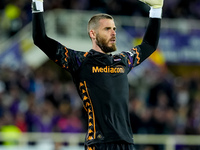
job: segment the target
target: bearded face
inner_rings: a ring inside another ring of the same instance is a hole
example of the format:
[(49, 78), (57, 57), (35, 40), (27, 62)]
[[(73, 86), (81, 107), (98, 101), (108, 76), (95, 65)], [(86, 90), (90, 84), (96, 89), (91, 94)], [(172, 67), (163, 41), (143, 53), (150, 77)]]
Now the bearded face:
[(100, 47), (103, 52), (108, 53), (113, 52), (117, 50), (116, 43), (116, 37), (114, 36), (110, 38), (107, 38), (103, 36), (101, 36), (98, 34), (97, 33), (96, 40), (96, 44)]

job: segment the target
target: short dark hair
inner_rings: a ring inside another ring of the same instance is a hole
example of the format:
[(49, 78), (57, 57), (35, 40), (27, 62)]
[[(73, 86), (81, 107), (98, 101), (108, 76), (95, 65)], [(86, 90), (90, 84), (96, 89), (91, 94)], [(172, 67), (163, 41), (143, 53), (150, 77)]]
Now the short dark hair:
[(98, 14), (97, 14), (93, 16), (92, 16), (88, 23), (87, 30), (89, 35), (90, 30), (93, 29), (97, 29), (99, 25), (99, 21), (102, 19), (109, 19), (114, 20), (112, 16), (108, 14), (102, 13)]

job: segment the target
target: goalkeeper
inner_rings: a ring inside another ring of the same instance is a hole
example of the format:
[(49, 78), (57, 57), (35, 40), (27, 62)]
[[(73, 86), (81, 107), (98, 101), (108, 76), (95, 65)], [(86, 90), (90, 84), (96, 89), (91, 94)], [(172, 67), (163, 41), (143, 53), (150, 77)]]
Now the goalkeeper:
[(158, 44), (159, 38), (162, 12), (163, 0), (140, 0), (150, 6), (149, 21), (142, 43), (129, 50), (113, 55), (110, 53), (117, 50), (116, 45), (116, 26), (113, 17), (107, 14), (96, 14), (88, 21), (88, 33), (92, 43), (92, 49), (86, 52), (82, 52), (66, 47), (55, 40), (48, 37), (46, 34), (43, 18), (43, 13), (44, 9), (42, 0), (33, 0), (32, 4), (33, 22), (33, 39), (35, 44), (52, 60), (60, 66), (71, 73), (78, 92), (83, 102), (83, 106), (88, 117), (88, 129), (85, 140), (85, 150), (134, 150), (133, 137), (129, 116), (128, 106), (129, 96), (129, 89), (127, 75), (133, 68), (141, 63), (153, 53), (156, 49)]

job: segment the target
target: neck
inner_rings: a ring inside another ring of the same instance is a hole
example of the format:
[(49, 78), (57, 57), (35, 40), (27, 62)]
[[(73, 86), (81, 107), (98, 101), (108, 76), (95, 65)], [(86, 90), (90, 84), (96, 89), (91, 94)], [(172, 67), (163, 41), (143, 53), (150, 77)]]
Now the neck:
[(92, 48), (94, 50), (100, 53), (107, 54), (105, 52), (100, 49)]
[(98, 52), (106, 54), (103, 50), (102, 52), (102, 49), (95, 43), (94, 45), (93, 43), (92, 49)]

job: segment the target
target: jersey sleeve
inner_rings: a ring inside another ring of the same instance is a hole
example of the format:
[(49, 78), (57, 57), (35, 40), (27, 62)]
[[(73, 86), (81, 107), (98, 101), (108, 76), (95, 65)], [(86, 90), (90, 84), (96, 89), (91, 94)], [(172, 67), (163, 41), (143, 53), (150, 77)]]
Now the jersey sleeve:
[(63, 68), (72, 73), (74, 73), (78, 70), (81, 65), (83, 61), (86, 57), (88, 53), (89, 52), (82, 52), (73, 50), (66, 47), (61, 44), (59, 44), (53, 61)]
[(81, 63), (84, 59), (87, 53), (83, 52), (81, 52), (70, 49), (67, 48), (55, 40), (47, 36), (46, 34), (43, 17), (43, 13), (41, 12), (39, 13), (33, 13), (33, 23), (32, 21), (33, 27), (33, 38), (34, 44), (42, 50), (49, 58), (55, 62), (60, 66), (68, 71), (72, 73), (74, 72), (80, 67)]
[(129, 51), (125, 52), (122, 52), (127, 56), (129, 68), (130, 70), (134, 67), (140, 64), (154, 52), (157, 48), (158, 43), (159, 39), (160, 31), (161, 19), (157, 18), (150, 18), (150, 20), (145, 33), (142, 43), (140, 45), (136, 46)]

